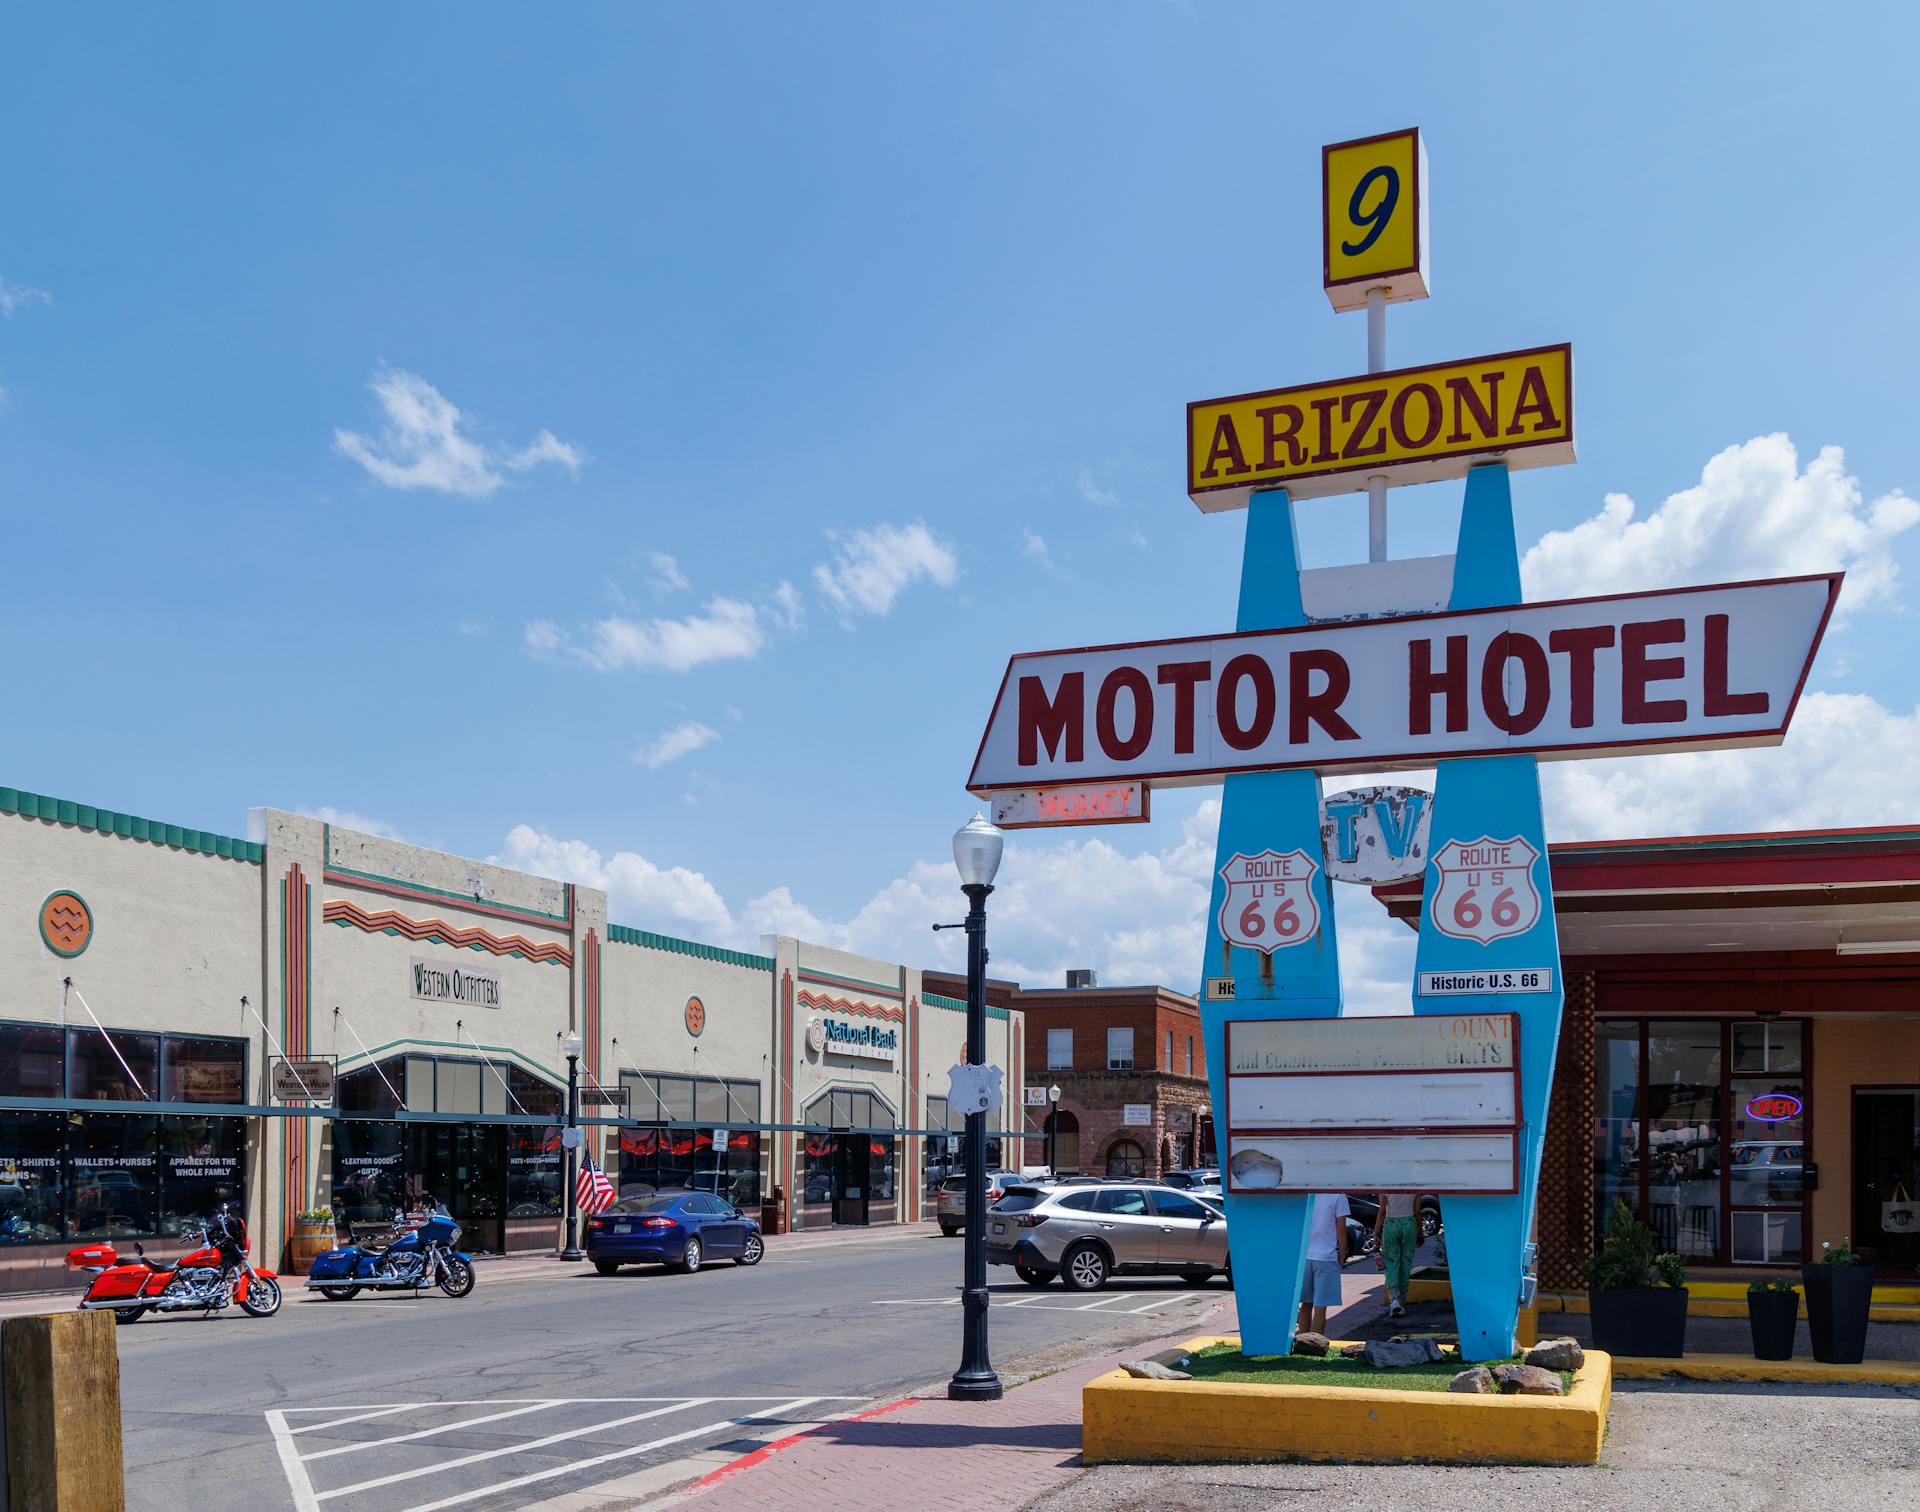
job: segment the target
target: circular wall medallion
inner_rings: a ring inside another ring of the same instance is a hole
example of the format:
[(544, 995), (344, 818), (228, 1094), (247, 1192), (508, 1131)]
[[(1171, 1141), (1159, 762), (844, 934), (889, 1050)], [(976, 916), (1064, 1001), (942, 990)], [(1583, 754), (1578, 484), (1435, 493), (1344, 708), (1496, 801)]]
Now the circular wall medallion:
[(684, 1020), (685, 1026), (690, 1035), (697, 1037), (702, 1033), (706, 1020), (706, 1010), (700, 998), (696, 996), (688, 999), (684, 1012)]
[(823, 1052), (826, 1041), (825, 1023), (823, 1019), (816, 1017), (809, 1021), (806, 1030), (806, 1042), (809, 1049), (816, 1053)]
[(90, 909), (83, 899), (74, 891), (63, 889), (50, 894), (42, 904), (39, 917), (39, 926), (44, 943), (57, 955), (70, 958), (82, 953), (90, 942), (93, 931), (93, 920)]

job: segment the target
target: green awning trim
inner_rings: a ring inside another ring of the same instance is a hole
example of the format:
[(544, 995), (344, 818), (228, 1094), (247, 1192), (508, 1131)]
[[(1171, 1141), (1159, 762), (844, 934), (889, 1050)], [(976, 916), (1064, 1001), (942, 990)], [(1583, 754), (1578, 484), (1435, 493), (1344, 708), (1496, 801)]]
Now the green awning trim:
[[(967, 1009), (966, 1001), (928, 992), (922, 994), (922, 1003), (949, 1011), (965, 1013)], [(987, 1017), (1004, 1020), (1008, 1018), (1008, 1010), (988, 1004), (986, 1008)]]
[(0, 812), (129, 838), (159, 845), (258, 864), (264, 860), (265, 847), (261, 843), (174, 825), (9, 787), (0, 787)]
[(669, 952), (759, 971), (772, 972), (775, 964), (773, 958), (686, 940), (618, 924), (610, 924), (607, 931), (610, 941)]

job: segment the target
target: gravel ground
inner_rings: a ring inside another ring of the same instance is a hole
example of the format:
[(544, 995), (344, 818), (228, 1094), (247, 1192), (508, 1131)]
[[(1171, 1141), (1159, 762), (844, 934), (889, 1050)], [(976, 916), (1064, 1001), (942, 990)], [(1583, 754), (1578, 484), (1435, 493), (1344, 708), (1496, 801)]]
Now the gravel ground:
[(1241, 1512), (1348, 1505), (1374, 1512), (1425, 1512), (1465, 1506), (1480, 1512), (1534, 1512), (1544, 1504), (1660, 1509), (1664, 1512), (1741, 1512), (1745, 1509), (1819, 1508), (1823, 1512), (1915, 1507), (1920, 1494), (1920, 1392), (1904, 1388), (1847, 1387), (1822, 1390), (1786, 1386), (1617, 1383), (1602, 1463), (1592, 1468), (1266, 1465), (1139, 1467), (1100, 1467), (1029, 1506), (1049, 1512)]

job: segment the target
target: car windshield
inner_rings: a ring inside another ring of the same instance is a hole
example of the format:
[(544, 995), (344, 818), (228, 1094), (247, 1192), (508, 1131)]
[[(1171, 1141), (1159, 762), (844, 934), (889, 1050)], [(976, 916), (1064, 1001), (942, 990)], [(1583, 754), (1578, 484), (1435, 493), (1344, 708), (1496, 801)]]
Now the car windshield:
[(948, 1178), (944, 1184), (944, 1190), (951, 1192), (964, 1192), (966, 1185), (966, 1176), (958, 1176)]
[(615, 1202), (605, 1211), (617, 1214), (647, 1214), (665, 1211), (673, 1207), (684, 1194), (678, 1193), (665, 1193), (625, 1198)]
[(1014, 1213), (1027, 1211), (1037, 1206), (1046, 1199), (1046, 1192), (1040, 1188), (1028, 1186), (1009, 1187), (1006, 1194), (996, 1206), (996, 1211)]

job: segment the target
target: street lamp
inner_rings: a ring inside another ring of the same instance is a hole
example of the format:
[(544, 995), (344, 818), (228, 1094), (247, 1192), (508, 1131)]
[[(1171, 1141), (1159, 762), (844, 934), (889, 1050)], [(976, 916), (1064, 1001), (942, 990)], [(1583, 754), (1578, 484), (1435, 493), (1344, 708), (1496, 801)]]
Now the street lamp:
[[(990, 1362), (988, 1347), (986, 1266), (984, 1253), (986, 1112), (969, 1112), (965, 1119), (966, 1203), (963, 1304), (964, 1330), (963, 1359), (949, 1383), (950, 1400), (988, 1401), (1001, 1399), (1002, 1385)], [(971, 905), (964, 926), (967, 938), (967, 1061), (982, 1066), (986, 1060), (985, 970), (988, 957), (985, 940), (985, 899), (991, 891), (1003, 851), (1004, 834), (978, 813), (953, 837), (953, 850), (962, 888)]]
[(1047, 1153), (1049, 1172), (1051, 1176), (1058, 1177), (1057, 1160), (1058, 1105), (1063, 1091), (1058, 1084), (1051, 1084), (1047, 1090), (1047, 1096), (1049, 1105)]
[(565, 1246), (558, 1257), (564, 1261), (579, 1261), (585, 1257), (578, 1246), (578, 1221), (576, 1180), (581, 1140), (578, 1123), (578, 1065), (585, 1043), (577, 1030), (570, 1029), (560, 1038), (560, 1048), (568, 1063), (567, 1131), (562, 1142), (568, 1153), (565, 1169)]

